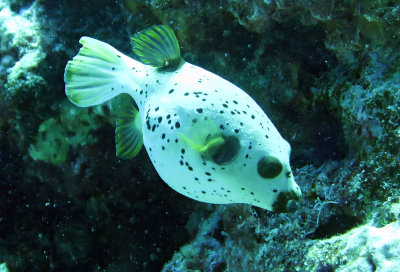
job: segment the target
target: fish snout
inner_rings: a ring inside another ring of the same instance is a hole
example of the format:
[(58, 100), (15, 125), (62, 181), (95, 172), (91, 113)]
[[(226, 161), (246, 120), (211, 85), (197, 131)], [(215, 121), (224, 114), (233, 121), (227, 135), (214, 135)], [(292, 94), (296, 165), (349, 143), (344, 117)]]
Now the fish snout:
[(279, 193), (279, 194), (276, 200), (273, 204), (272, 207), (274, 212), (289, 213), (296, 211), (298, 207), (298, 204), (301, 198), (301, 192), (299, 187), (295, 185), (295, 188), (294, 188), (289, 191)]

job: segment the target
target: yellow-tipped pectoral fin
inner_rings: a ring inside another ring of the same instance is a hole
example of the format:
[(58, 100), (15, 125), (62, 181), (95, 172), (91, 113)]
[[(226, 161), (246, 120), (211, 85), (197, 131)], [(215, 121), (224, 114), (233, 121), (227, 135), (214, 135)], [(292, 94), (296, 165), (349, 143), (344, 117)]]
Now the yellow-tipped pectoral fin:
[(211, 161), (219, 165), (226, 164), (234, 160), (237, 156), (241, 147), (239, 139), (234, 135), (223, 135), (221, 131), (212, 120), (207, 117), (206, 117), (192, 124), (185, 134), (180, 135), (181, 140), (189, 147), (193, 150), (197, 151), (201, 156), (205, 160)]
[(206, 117), (203, 119), (201, 119), (191, 125), (186, 134), (181, 134), (180, 138), (192, 149), (198, 152), (203, 158), (207, 160), (211, 160), (212, 156), (223, 146), (225, 142), (220, 131), (213, 121)]

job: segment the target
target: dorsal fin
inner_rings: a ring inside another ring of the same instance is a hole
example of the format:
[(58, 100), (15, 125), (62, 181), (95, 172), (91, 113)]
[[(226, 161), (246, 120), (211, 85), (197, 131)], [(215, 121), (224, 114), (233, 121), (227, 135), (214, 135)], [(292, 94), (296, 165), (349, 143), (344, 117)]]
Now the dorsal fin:
[(172, 29), (166, 25), (155, 25), (135, 34), (131, 39), (134, 52), (142, 63), (148, 65), (161, 69), (168, 69), (175, 70), (181, 62), (181, 55), (178, 41)]

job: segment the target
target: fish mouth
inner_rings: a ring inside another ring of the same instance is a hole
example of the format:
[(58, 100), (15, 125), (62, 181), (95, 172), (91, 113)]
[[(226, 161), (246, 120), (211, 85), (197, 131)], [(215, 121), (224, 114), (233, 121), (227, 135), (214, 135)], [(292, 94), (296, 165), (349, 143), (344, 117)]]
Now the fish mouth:
[(276, 200), (272, 205), (273, 210), (274, 212), (287, 213), (291, 213), (296, 211), (298, 207), (299, 202), (301, 198), (301, 192), (299, 195), (299, 192), (294, 190), (286, 192), (280, 192)]

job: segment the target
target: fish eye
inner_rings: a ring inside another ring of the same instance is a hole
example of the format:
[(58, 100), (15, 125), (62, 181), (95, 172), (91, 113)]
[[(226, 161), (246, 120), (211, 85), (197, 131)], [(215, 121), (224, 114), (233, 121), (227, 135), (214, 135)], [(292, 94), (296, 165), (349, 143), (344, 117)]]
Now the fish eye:
[(226, 136), (228, 137), (223, 136), (224, 140), (224, 144), (221, 145), (211, 157), (213, 161), (217, 164), (221, 165), (226, 164), (232, 161), (237, 156), (240, 149), (240, 143), (238, 139), (234, 136)]
[(282, 170), (282, 164), (277, 158), (270, 156), (264, 156), (264, 157), (260, 159), (257, 165), (257, 169), (258, 173), (261, 177), (270, 179), (274, 178), (280, 174)]

